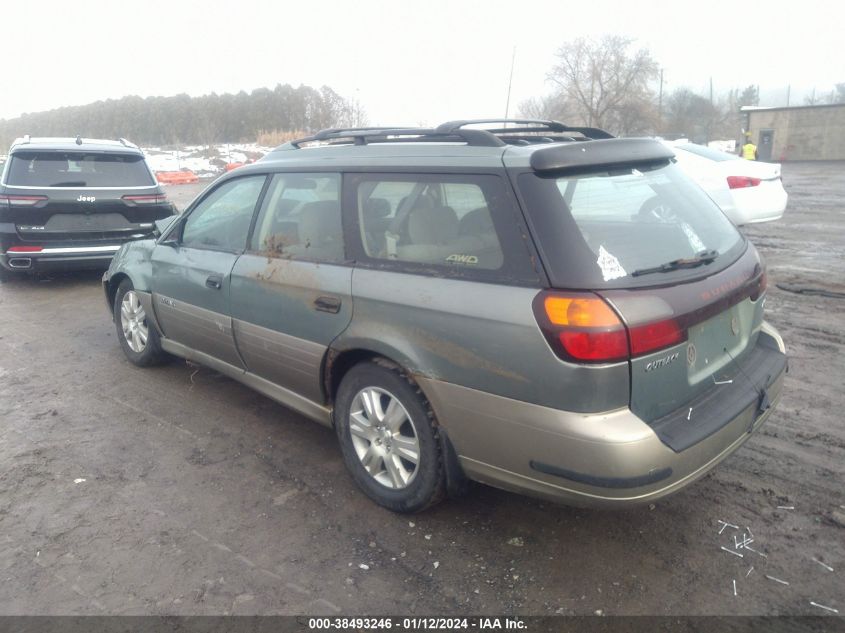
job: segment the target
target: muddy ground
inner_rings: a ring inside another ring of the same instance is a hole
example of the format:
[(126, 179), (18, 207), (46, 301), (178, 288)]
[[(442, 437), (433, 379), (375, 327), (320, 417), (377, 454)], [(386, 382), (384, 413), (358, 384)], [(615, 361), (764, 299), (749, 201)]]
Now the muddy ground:
[[(784, 220), (747, 230), (770, 262), (768, 317), (784, 335), (791, 358), (783, 399), (763, 430), (707, 478), (657, 505), (623, 512), (589, 511), (556, 506), (478, 485), (467, 496), (413, 517), (395, 515), (372, 504), (358, 492), (344, 470), (334, 434), (215, 372), (179, 362), (157, 369), (139, 370), (124, 360), (104, 304), (97, 274), (70, 275), (0, 285), (0, 614), (334, 614), (477, 613), (556, 614), (826, 614), (810, 601), (845, 611), (845, 439), (842, 412), (845, 407), (845, 303), (844, 299), (782, 291), (776, 283), (845, 291), (845, 167), (841, 164), (786, 164), (783, 175), (791, 200)], [(757, 551), (740, 558), (719, 549), (732, 544), (733, 529), (718, 534), (720, 519), (752, 530)], [(196, 191), (171, 187), (171, 196), (183, 205)]]

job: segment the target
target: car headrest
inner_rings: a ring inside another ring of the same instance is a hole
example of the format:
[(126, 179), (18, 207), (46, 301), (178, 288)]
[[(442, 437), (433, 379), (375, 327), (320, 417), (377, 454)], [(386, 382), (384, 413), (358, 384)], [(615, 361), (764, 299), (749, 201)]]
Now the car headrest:
[(450, 207), (436, 204), (428, 208), (418, 206), (411, 211), (409, 217), (408, 232), (412, 244), (444, 244), (456, 238), (458, 233), (459, 222), (455, 211)]
[(333, 201), (318, 201), (304, 205), (300, 213), (298, 232), (300, 243), (323, 244), (342, 239), (339, 202)]

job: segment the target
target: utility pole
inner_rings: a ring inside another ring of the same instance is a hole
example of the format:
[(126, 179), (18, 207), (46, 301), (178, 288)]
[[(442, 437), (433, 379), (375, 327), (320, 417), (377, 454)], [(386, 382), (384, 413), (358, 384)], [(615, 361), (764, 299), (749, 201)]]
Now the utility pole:
[[(513, 75), (515, 62), (516, 46), (514, 45), (512, 55), (512, 61), (510, 71), (507, 94), (505, 114), (505, 119), (508, 119), (509, 113), (509, 106), (511, 94), (512, 82)], [(507, 127), (507, 123), (505, 121), (505, 127)]]
[(788, 85), (787, 90), (786, 102), (786, 106), (789, 107), (790, 101), (791, 85)]
[(659, 93), (658, 116), (658, 132), (662, 133), (663, 129), (662, 122), (662, 109), (663, 93), (664, 75), (664, 71), (661, 67), (659, 78)]
[(711, 109), (707, 124), (707, 137), (706, 141), (709, 145), (711, 138), (711, 130), (713, 115), (713, 81), (711, 76), (709, 80), (709, 98)]

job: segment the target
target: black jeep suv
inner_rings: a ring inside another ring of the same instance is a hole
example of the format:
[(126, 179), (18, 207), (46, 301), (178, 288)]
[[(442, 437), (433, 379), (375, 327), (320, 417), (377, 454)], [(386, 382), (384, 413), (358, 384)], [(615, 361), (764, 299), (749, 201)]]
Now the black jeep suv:
[(114, 254), (123, 242), (151, 236), (156, 220), (176, 213), (148, 166), (140, 148), (124, 139), (116, 141), (75, 138), (31, 138), (27, 136), (13, 143), (0, 182), (0, 277), (7, 278), (16, 273), (61, 269), (106, 268)]

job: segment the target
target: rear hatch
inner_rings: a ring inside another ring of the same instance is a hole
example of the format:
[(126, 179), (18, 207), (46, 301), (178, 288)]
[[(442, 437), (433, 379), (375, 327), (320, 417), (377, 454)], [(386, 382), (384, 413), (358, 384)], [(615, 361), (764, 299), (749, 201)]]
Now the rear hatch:
[[(767, 388), (766, 377), (755, 376), (748, 365), (753, 363), (763, 316), (765, 272), (758, 254), (704, 192), (687, 178), (673, 162), (666, 158), (600, 167), (584, 167), (522, 173), (517, 180), (553, 289), (547, 296), (576, 299), (561, 305), (568, 311), (559, 318), (547, 307), (546, 324), (563, 323), (559, 329), (543, 329), (558, 354), (571, 362), (597, 364), (628, 360), (630, 369), (630, 408), (649, 424), (659, 425), (669, 416), (676, 416), (713, 392), (732, 393), (749, 404)], [(768, 371), (775, 377), (781, 374), (776, 362)]]
[(59, 242), (91, 244), (120, 241), (146, 236), (152, 231), (154, 221), (172, 214), (172, 208), (152, 176), (142, 155), (134, 153), (80, 151), (76, 152), (27, 149), (14, 152), (7, 167), (0, 200), (5, 221), (13, 223), (22, 242), (54, 243)]

